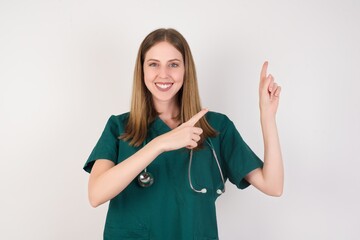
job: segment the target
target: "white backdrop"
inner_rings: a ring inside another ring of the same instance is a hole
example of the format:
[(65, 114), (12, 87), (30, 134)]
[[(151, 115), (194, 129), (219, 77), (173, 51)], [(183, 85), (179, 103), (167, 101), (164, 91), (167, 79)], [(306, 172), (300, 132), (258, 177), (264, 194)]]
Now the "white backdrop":
[(285, 239), (359, 239), (360, 190), (359, 155), (360, 115), (359, 78), (360, 52), (360, 2), (355, 0), (306, 1), (286, 0), (270, 1), (260, 0), (222, 1), (206, 0), (166, 1), (162, 0), (108, 1), (63, 0), (23, 1), (0, 0), (0, 229), (0, 239), (101, 239), (107, 208), (106, 204), (96, 209), (91, 208), (87, 199), (87, 175), (81, 168), (99, 137), (110, 115), (129, 111), (134, 61), (140, 42), (151, 31), (160, 27), (172, 27), (178, 29), (188, 40), (196, 62), (203, 105), (211, 110), (225, 113), (232, 119), (247, 142), (260, 157), (263, 152), (258, 106), (258, 82), (261, 64), (269, 59), (269, 70), (283, 88), (278, 117), (278, 124), (284, 157), (286, 174), (284, 195), (280, 198), (268, 197), (251, 187), (243, 192), (228, 184), (228, 191), (217, 202), (220, 239)]

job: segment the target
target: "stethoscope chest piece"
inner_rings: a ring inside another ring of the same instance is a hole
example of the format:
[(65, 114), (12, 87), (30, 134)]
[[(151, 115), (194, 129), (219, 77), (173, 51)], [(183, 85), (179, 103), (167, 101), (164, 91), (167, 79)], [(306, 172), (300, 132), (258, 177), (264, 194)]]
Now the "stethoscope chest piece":
[(138, 182), (141, 187), (149, 187), (153, 184), (154, 180), (154, 178), (152, 174), (146, 171), (145, 171), (141, 173), (140, 173), (138, 177)]

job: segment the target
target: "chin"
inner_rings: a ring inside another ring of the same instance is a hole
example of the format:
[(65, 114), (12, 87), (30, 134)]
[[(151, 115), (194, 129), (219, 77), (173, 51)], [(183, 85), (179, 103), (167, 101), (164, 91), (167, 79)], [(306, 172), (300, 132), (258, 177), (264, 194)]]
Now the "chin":
[(175, 101), (176, 99), (176, 95), (170, 96), (164, 97), (166, 96), (154, 96), (153, 94), (153, 101), (158, 102), (164, 103), (169, 102)]

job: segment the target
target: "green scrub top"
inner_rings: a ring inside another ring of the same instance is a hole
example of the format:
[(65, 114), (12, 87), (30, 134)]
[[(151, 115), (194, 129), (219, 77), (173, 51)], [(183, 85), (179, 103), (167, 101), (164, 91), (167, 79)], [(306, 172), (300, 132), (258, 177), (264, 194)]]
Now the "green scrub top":
[[(127, 239), (142, 239), (167, 240), (171, 239), (184, 240), (194, 239), (199, 240), (214, 240), (218, 239), (215, 203), (218, 195), (215, 190), (224, 188), (216, 161), (209, 145), (204, 144), (204, 148), (194, 151), (191, 168), (191, 177), (194, 188), (199, 190), (203, 188), (207, 189), (206, 193), (196, 193), (190, 187), (188, 173), (190, 151), (186, 148), (162, 153), (147, 167), (147, 171), (154, 175), (154, 184), (146, 189), (138, 185), (136, 178), (119, 194), (110, 201), (105, 224), (104, 235), (104, 240)], [(246, 188), (250, 184), (243, 178), (252, 170), (262, 167), (263, 163), (248, 146), (244, 141), (228, 117), (220, 113), (208, 112), (205, 117), (209, 123), (219, 134), (215, 137), (210, 139), (220, 164), (225, 180), (228, 179), (240, 189)], [(84, 167), (85, 171), (90, 172), (94, 163), (97, 159), (108, 159), (117, 164), (126, 159), (140, 149), (140, 147), (132, 147), (125, 141), (118, 138), (124, 131), (130, 113), (110, 117), (101, 136), (89, 157)], [(171, 130), (159, 117), (149, 127), (146, 142), (150, 141), (154, 138)]]

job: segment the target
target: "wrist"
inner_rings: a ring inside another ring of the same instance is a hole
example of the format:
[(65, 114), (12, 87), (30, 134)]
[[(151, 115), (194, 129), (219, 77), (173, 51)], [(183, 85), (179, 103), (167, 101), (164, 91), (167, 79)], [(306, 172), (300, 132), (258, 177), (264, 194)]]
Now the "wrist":
[(265, 111), (261, 111), (260, 113), (260, 117), (261, 121), (276, 121), (276, 115), (274, 113)]
[(276, 128), (276, 119), (275, 115), (269, 114), (261, 114), (260, 117), (260, 121), (262, 129), (266, 131), (268, 129), (272, 129)]
[(162, 144), (161, 137), (162, 136), (159, 136), (155, 138), (148, 143), (149, 147), (154, 150), (157, 155), (159, 155), (164, 152), (166, 151), (164, 147), (164, 144)]

